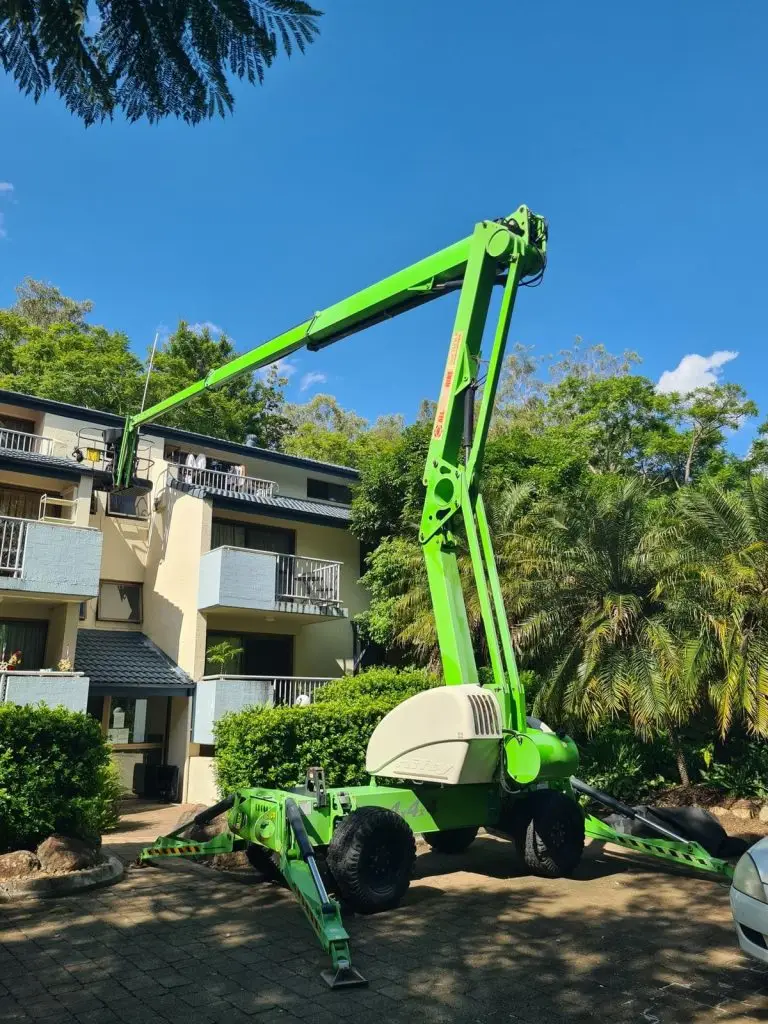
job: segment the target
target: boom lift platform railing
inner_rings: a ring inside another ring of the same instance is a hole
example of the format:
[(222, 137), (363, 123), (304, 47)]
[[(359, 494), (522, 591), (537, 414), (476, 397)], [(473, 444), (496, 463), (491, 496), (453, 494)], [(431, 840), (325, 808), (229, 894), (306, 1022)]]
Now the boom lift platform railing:
[[(183, 839), (184, 826), (142, 851), (139, 862), (243, 849), (266, 878), (280, 873), (294, 892), (332, 964), (323, 976), (332, 988), (365, 983), (353, 964), (338, 900), (365, 914), (397, 906), (407, 890), (415, 854), (414, 834), (421, 833), (433, 849), (456, 853), (468, 847), (482, 825), (512, 839), (529, 870), (550, 877), (572, 873), (581, 859), (585, 835), (711, 874), (728, 876), (730, 865), (709, 855), (702, 846), (669, 829), (659, 840), (631, 837), (582, 812), (576, 798), (578, 751), (571, 738), (526, 717), (525, 694), (518, 674), (481, 488), (483, 457), (518, 287), (539, 283), (546, 267), (547, 227), (544, 219), (522, 206), (510, 216), (478, 223), (470, 236), (317, 313), (290, 330), (209, 373), (205, 378), (125, 421), (114, 486), (129, 488), (133, 482), (140, 429), (179, 405), (242, 374), (252, 372), (304, 348), (314, 352), (380, 322), (447, 295), (458, 292), (457, 310), (437, 405), (423, 480), (426, 490), (419, 537), (424, 552), (445, 684), (402, 702), (378, 724), (369, 741), (366, 760), (370, 784), (327, 788), (323, 768), (310, 768), (305, 784), (290, 790), (256, 787), (239, 790), (196, 818), (198, 825), (226, 811), (229, 829), (208, 842)], [(457, 564), (459, 519), (466, 539), (493, 682), (481, 687)], [(494, 288), (502, 290), (481, 387), (481, 347)]]

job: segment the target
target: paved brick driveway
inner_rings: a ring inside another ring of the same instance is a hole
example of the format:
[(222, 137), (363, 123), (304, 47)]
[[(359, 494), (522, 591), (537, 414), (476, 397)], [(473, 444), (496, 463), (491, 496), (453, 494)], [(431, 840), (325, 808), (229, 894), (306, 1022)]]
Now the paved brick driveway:
[(751, 1024), (768, 1020), (768, 973), (740, 957), (733, 940), (726, 886), (647, 870), (634, 861), (589, 847), (577, 879), (549, 882), (511, 875), (508, 845), (483, 836), (460, 859), (421, 853), (407, 904), (395, 912), (368, 919), (347, 917), (356, 963), (369, 979), (369, 989), (330, 993), (317, 977), (326, 961), (290, 895), (276, 886), (238, 883), (173, 867), (129, 871), (126, 880), (111, 888), (43, 904), (0, 908), (0, 1020), (57, 1024), (234, 1024), (305, 1021), (309, 1024), (427, 1021), (624, 1024)]

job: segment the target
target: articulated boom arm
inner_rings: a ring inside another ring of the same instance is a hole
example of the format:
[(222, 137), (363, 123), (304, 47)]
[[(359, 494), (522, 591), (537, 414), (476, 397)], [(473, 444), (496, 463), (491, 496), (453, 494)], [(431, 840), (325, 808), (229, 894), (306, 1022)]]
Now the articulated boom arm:
[[(478, 676), (458, 571), (453, 521), (462, 512), (496, 687), (503, 706), (506, 726), (522, 733), (525, 728), (524, 696), (519, 683), (483, 502), (477, 486), (517, 288), (527, 278), (539, 278), (545, 267), (547, 227), (543, 219), (522, 206), (510, 217), (478, 223), (469, 237), (321, 311), (299, 325), (209, 373), (205, 378), (126, 421), (115, 477), (116, 487), (129, 487), (133, 479), (139, 428), (201, 393), (270, 364), (304, 347), (313, 352), (380, 322), (454, 291), (461, 292), (435, 419), (424, 478), (427, 491), (419, 538), (424, 548), (445, 679), (448, 684), (477, 683)], [(494, 285), (504, 288), (476, 421), (475, 408), (480, 371), (481, 345)]]

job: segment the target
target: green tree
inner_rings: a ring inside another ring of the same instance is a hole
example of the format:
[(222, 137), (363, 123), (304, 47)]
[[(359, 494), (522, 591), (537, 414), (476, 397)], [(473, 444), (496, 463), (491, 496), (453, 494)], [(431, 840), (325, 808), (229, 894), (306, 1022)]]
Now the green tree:
[(17, 301), (10, 310), (31, 325), (46, 328), (58, 324), (70, 324), (80, 328), (85, 328), (85, 316), (93, 310), (93, 302), (89, 300), (75, 300), (63, 295), (60, 289), (50, 283), (26, 277), (16, 288)]
[(19, 89), (37, 100), (50, 89), (62, 98), (70, 111), (88, 125), (121, 112), (130, 122), (146, 117), (151, 123), (173, 114), (191, 124), (232, 111), (235, 102), (229, 85), (233, 78), (259, 83), (281, 49), (289, 56), (294, 47), (302, 51), (317, 36), (319, 12), (302, 0), (194, 0), (188, 3), (152, 3), (146, 0), (118, 3), (105, 0), (52, 3), (41, 0), (0, 0), (0, 66), (13, 77)]
[(0, 387), (124, 415), (138, 407), (142, 384), (142, 365), (130, 350), (127, 336), (102, 327), (80, 326), (75, 323), (57, 323), (47, 327), (34, 326), (17, 314), (6, 310), (0, 312)]
[[(272, 448), (277, 447), (289, 425), (283, 413), (284, 404), (283, 391), (286, 382), (274, 367), (266, 377), (244, 374), (224, 386), (205, 392), (164, 416), (163, 422), (184, 429), (242, 443), (250, 442), (261, 447)], [(147, 407), (203, 378), (213, 369), (229, 361), (237, 354), (233, 343), (224, 335), (215, 338), (207, 326), (197, 331), (182, 320), (156, 356), (148, 388)]]
[(688, 449), (684, 473), (684, 484), (691, 483), (694, 461), (703, 448), (722, 445), (725, 431), (738, 429), (746, 418), (757, 415), (757, 407), (753, 401), (749, 400), (743, 387), (734, 383), (712, 385), (695, 390), (683, 402), (682, 417), (690, 424), (688, 432)]

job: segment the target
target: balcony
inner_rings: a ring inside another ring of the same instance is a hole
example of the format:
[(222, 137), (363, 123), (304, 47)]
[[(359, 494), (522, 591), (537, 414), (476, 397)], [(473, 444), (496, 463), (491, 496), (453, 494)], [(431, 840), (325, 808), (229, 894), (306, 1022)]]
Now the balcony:
[(45, 522), (9, 517), (0, 517), (0, 592), (16, 591), (21, 593), (52, 594), (79, 601), (97, 595), (101, 557), (102, 536), (99, 531), (70, 525), (64, 520), (54, 525), (50, 520)]
[(190, 487), (215, 492), (228, 497), (239, 497), (246, 496), (258, 499), (273, 497), (277, 492), (277, 483), (271, 481), (231, 472), (183, 466), (172, 466), (171, 471), (177, 481)]
[(55, 439), (40, 435), (0, 427), (0, 449), (22, 453), (51, 457), (64, 458), (69, 454), (64, 443)]
[(204, 745), (214, 745), (214, 723), (226, 713), (239, 711), (248, 706), (294, 705), (300, 697), (307, 697), (311, 703), (318, 690), (332, 680), (328, 678), (220, 675), (203, 677), (196, 685), (192, 741)]
[(207, 553), (201, 557), (198, 609), (204, 611), (216, 609), (248, 610), (297, 614), (320, 619), (327, 617), (348, 617), (348, 610), (341, 605), (340, 590), (341, 563), (302, 556), (281, 554), (238, 547), (222, 546)]
[(89, 681), (81, 672), (33, 671), (15, 670), (17, 671), (0, 672), (0, 704), (7, 702), (20, 705), (33, 704), (43, 701), (51, 707), (62, 706), (70, 710), (84, 712), (87, 706)]

